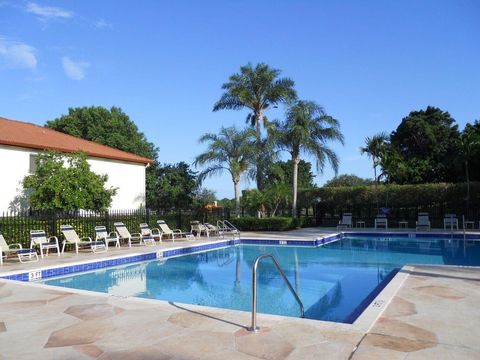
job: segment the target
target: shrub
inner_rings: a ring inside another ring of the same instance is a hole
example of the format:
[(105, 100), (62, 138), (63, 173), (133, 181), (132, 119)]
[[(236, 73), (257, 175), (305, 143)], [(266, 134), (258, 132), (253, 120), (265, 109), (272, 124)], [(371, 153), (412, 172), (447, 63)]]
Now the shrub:
[(261, 218), (261, 219), (253, 217), (242, 217), (233, 219), (231, 221), (239, 230), (244, 231), (281, 231), (290, 230), (295, 228), (301, 224), (302, 220), (294, 219), (290, 217), (283, 217)]

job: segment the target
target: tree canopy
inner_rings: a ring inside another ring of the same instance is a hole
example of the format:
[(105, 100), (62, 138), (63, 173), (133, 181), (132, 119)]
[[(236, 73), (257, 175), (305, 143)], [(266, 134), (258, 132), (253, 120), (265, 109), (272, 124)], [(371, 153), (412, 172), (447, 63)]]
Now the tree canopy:
[(326, 182), (324, 186), (327, 187), (348, 187), (363, 186), (372, 185), (373, 181), (369, 179), (365, 179), (352, 174), (343, 174), (337, 176)]
[(227, 171), (230, 175), (233, 183), (236, 203), (236, 213), (239, 214), (240, 208), (240, 198), (239, 183), (241, 178), (253, 163), (254, 155), (254, 141), (255, 135), (253, 130), (249, 128), (239, 131), (234, 127), (225, 128), (221, 127), (219, 134), (208, 133), (203, 135), (199, 140), (200, 143), (207, 143), (207, 150), (196, 157), (193, 165), (205, 168), (201, 172), (198, 177), (199, 182), (202, 182), (205, 178), (221, 174), (222, 172)]
[(23, 187), (29, 190), (29, 200), (31, 207), (35, 210), (41, 209), (60, 210), (68, 211), (81, 209), (98, 211), (107, 209), (111, 203), (112, 199), (116, 192), (113, 188), (106, 189), (105, 185), (108, 179), (107, 175), (98, 175), (90, 170), (90, 166), (86, 159), (86, 155), (82, 153), (66, 154), (54, 152), (46, 152), (38, 155), (36, 162), (36, 170), (34, 174), (25, 177), (23, 181)]
[(175, 208), (190, 208), (197, 193), (198, 187), (196, 173), (190, 169), (190, 166), (184, 162), (180, 162), (176, 164), (169, 164), (159, 165), (154, 169), (152, 174), (155, 180), (152, 191), (146, 196), (151, 195), (147, 200), (150, 208), (160, 208), (164, 209)]
[(247, 122), (255, 127), (256, 143), (255, 175), (258, 190), (262, 190), (264, 183), (265, 168), (270, 160), (266, 153), (269, 142), (261, 137), (261, 125), (267, 128), (269, 121), (265, 113), (269, 109), (281, 103), (287, 103), (296, 99), (296, 92), (294, 88), (294, 81), (288, 78), (279, 78), (281, 71), (270, 67), (264, 63), (260, 63), (254, 66), (249, 63), (240, 68), (240, 72), (230, 76), (228, 81), (221, 86), (224, 92), (219, 100), (214, 104), (213, 111), (217, 111), (225, 109), (232, 110), (237, 110), (248, 109)]
[(413, 111), (403, 119), (398, 127), (390, 136), (390, 151), (393, 155), (398, 154), (397, 158), (402, 164), (396, 161), (390, 165), (384, 163), (385, 169), (390, 175), (391, 181), (402, 184), (408, 183), (412, 184), (434, 182), (454, 182), (458, 180), (457, 164), (455, 161), (458, 154), (458, 144), (460, 137), (460, 133), (454, 120), (449, 113), (434, 107), (429, 106), (425, 110)]
[(68, 108), (68, 114), (47, 122), (46, 127), (81, 138), (92, 141), (118, 149), (155, 160), (158, 154), (158, 150), (153, 143), (149, 142), (133, 121), (118, 107), (113, 107), (109, 110), (103, 107), (97, 106), (90, 107)]
[[(267, 171), (265, 186), (268, 189), (271, 184), (277, 182), (284, 182), (290, 186), (290, 189), (293, 185), (293, 164), (291, 159), (286, 161), (278, 161), (270, 165)], [(314, 180), (314, 174), (312, 171), (312, 164), (302, 159), (301, 159), (298, 165), (298, 189), (309, 189), (315, 187)]]

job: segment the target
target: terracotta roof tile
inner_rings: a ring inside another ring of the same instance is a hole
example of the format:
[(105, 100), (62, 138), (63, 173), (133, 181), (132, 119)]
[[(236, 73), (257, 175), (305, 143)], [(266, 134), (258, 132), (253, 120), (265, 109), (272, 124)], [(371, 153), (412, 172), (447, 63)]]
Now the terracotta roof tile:
[(96, 143), (59, 132), (54, 130), (30, 123), (22, 122), (8, 119), (0, 117), (0, 144), (34, 149), (47, 150), (55, 150), (65, 152), (74, 152), (79, 150), (84, 152), (88, 155), (94, 157), (126, 161), (146, 164), (154, 162), (153, 160)]

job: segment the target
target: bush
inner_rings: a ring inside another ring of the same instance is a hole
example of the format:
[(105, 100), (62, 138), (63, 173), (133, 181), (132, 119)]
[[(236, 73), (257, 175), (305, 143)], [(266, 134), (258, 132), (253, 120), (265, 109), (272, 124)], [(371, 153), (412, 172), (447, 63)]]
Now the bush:
[(295, 228), (301, 224), (302, 220), (298, 219), (294, 219), (290, 217), (283, 217), (261, 218), (261, 219), (253, 217), (243, 217), (230, 220), (239, 230), (244, 231), (281, 231), (290, 230)]

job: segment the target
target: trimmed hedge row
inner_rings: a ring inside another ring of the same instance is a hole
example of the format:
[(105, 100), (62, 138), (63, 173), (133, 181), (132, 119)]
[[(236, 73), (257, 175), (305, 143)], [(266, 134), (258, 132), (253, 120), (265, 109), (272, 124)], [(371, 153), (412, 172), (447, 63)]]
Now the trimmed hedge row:
[(283, 231), (290, 230), (301, 227), (310, 226), (314, 226), (314, 219), (308, 218), (275, 217), (267, 218), (243, 217), (231, 219), (232, 224), (236, 226), (239, 230), (244, 231)]
[[(315, 202), (315, 199), (320, 199), (321, 204), (326, 207), (352, 207), (359, 206), (364, 207), (376, 205), (377, 196), (380, 206), (392, 208), (399, 207), (426, 207), (439, 204), (443, 204), (447, 207), (456, 208), (463, 207), (466, 203), (465, 199), (467, 192), (467, 187), (465, 183), (433, 183), (431, 184), (405, 185), (396, 185), (396, 184), (373, 186), (337, 187), (325, 187), (309, 190), (304, 190), (299, 192), (299, 200), (303, 206), (308, 206)], [(480, 182), (472, 182), (470, 186), (470, 206), (480, 206)]]

